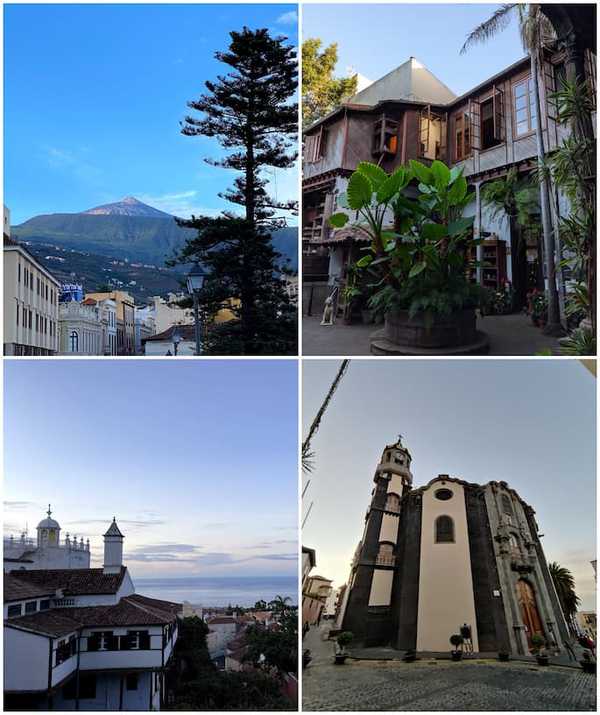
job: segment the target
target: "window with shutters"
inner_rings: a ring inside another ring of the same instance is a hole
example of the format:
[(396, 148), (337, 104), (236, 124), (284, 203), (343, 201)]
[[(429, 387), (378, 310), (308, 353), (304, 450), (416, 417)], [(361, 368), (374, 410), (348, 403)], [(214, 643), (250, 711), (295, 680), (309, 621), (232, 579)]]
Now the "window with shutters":
[(391, 493), (387, 497), (385, 506), (385, 510), (397, 513), (399, 512), (399, 497), (397, 494)]
[(503, 143), (505, 138), (504, 125), (503, 98), (501, 90), (495, 90), (492, 96), (480, 103), (481, 139), (481, 150), (488, 149)]
[(395, 155), (398, 150), (398, 134), (399, 122), (382, 115), (373, 125), (372, 148), (372, 154), (377, 156), (386, 155)]
[(321, 126), (315, 134), (310, 135), (305, 138), (305, 148), (304, 153), (306, 163), (314, 163), (325, 157), (326, 150), (328, 130)]
[(535, 127), (535, 121), (537, 112), (535, 98), (533, 90), (533, 84), (531, 78), (527, 78), (513, 85), (513, 106), (515, 137), (516, 138), (526, 135), (533, 131)]
[(455, 117), (454, 123), (455, 121), (455, 160), (458, 161), (465, 159), (471, 155), (471, 124), (469, 114), (465, 112)]
[(454, 524), (453, 520), (450, 516), (444, 515), (438, 517), (435, 522), (435, 543), (452, 543), (455, 541), (454, 530)]

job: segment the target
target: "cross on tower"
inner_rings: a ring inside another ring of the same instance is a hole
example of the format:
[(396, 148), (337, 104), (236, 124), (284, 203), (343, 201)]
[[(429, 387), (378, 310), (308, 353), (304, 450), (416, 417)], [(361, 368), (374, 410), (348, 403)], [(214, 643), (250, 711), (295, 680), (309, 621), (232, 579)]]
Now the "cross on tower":
[(402, 442), (403, 436), (404, 435), (400, 434), (398, 436), (398, 442), (400, 446), (402, 446)]
[(48, 508), (47, 515), (50, 519), (51, 515), (51, 506), (49, 503)]

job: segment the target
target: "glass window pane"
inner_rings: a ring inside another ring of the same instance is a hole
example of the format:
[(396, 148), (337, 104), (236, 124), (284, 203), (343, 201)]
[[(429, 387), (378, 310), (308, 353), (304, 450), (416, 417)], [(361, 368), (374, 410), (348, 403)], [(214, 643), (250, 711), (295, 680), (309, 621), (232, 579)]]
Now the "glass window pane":
[(515, 97), (519, 97), (524, 95), (526, 92), (526, 83), (524, 82), (520, 82), (514, 86), (514, 91)]
[(528, 122), (524, 121), (526, 122), (523, 122), (517, 123), (517, 135), (521, 135), (527, 133), (529, 130)]
[(526, 123), (527, 119), (527, 109), (523, 109), (516, 112), (516, 119), (517, 123), (525, 121)]
[(526, 103), (527, 101), (525, 96), (523, 95), (524, 96), (517, 97), (515, 101), (515, 106), (517, 110), (526, 107)]

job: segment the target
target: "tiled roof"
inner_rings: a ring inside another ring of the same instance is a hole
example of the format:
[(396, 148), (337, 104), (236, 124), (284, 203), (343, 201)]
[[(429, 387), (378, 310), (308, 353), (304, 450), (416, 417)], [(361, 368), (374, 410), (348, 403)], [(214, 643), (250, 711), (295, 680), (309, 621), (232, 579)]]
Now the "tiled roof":
[[(54, 595), (55, 589), (49, 586), (41, 584), (27, 582), (20, 579), (11, 573), (4, 574), (4, 602), (16, 601), (50, 595)], [(18, 571), (19, 575), (25, 571)]]
[(54, 637), (60, 637), (84, 627), (115, 627), (160, 625), (172, 622), (181, 610), (181, 605), (134, 595), (122, 598), (116, 605), (53, 609), (11, 619), (5, 621), (5, 626), (26, 630)]
[(114, 536), (123, 537), (123, 535), (120, 531), (116, 523), (116, 520), (113, 516), (113, 521), (108, 529), (104, 535), (105, 536)]
[(102, 568), (84, 569), (34, 570), (22, 570), (10, 572), (10, 579), (7, 593), (7, 579), (5, 575), (4, 588), (4, 600), (15, 600), (20, 597), (10, 597), (16, 588), (29, 586), (43, 589), (44, 594), (53, 593), (58, 589), (62, 590), (65, 596), (108, 594), (115, 594), (121, 585), (127, 568), (123, 566), (118, 574), (105, 574)]
[(234, 617), (216, 617), (209, 620), (208, 623), (209, 625), (220, 624), (233, 624), (237, 623), (237, 619)]
[(173, 333), (177, 330), (184, 341), (195, 341), (195, 325), (191, 324), (183, 324), (181, 325), (172, 325), (164, 331), (149, 337), (145, 339), (145, 342), (152, 341), (164, 341), (168, 342), (172, 341)]

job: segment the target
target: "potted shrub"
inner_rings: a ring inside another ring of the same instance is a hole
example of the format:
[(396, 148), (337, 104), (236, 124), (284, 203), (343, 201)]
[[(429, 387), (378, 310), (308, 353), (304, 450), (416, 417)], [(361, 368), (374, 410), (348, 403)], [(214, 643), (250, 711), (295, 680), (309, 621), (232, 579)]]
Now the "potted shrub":
[(338, 635), (336, 641), (335, 664), (339, 665), (344, 664), (346, 659), (348, 655), (346, 651), (346, 647), (351, 643), (354, 637), (352, 632), (344, 631)]
[(548, 665), (549, 661), (549, 657), (545, 651), (546, 641), (542, 635), (535, 633), (531, 638), (531, 642), (532, 646), (531, 651), (533, 655), (535, 655), (538, 664), (544, 666)]
[[(451, 645), (455, 646), (451, 653), (451, 659), (454, 661), (459, 661), (462, 659), (462, 646), (464, 642), (463, 637), (459, 634), (454, 634), (449, 638)], [(461, 648), (459, 651), (459, 646), (461, 646)]]
[[(350, 219), (348, 212), (357, 212), (356, 229), (369, 237), (370, 243), (365, 255), (357, 261), (356, 268), (367, 273), (374, 291), (368, 306), (385, 315), (382, 338), (388, 343), (408, 351), (473, 345), (477, 339), (475, 308), (479, 305), (481, 287), (470, 282), (467, 276), (467, 248), (474, 243), (471, 234), (473, 217), (461, 218), (462, 211), (472, 198), (467, 189), (467, 182), (459, 168), (450, 169), (440, 161), (434, 161), (430, 168), (412, 159), (408, 166), (400, 167), (389, 176), (380, 166), (361, 161), (349, 180), (346, 194), (339, 197), (338, 202), (345, 211), (333, 214), (328, 221), (335, 228), (342, 228)], [(418, 182), (419, 197), (407, 198), (402, 192), (413, 179)], [(393, 230), (387, 230), (384, 225), (391, 213), (394, 218)], [(378, 352), (372, 342), (372, 351)]]
[(585, 673), (596, 674), (596, 660), (592, 656), (591, 652), (588, 650), (583, 650), (582, 659), (579, 661)]
[(402, 659), (405, 662), (414, 662), (417, 658), (415, 649), (411, 649), (406, 651)]

